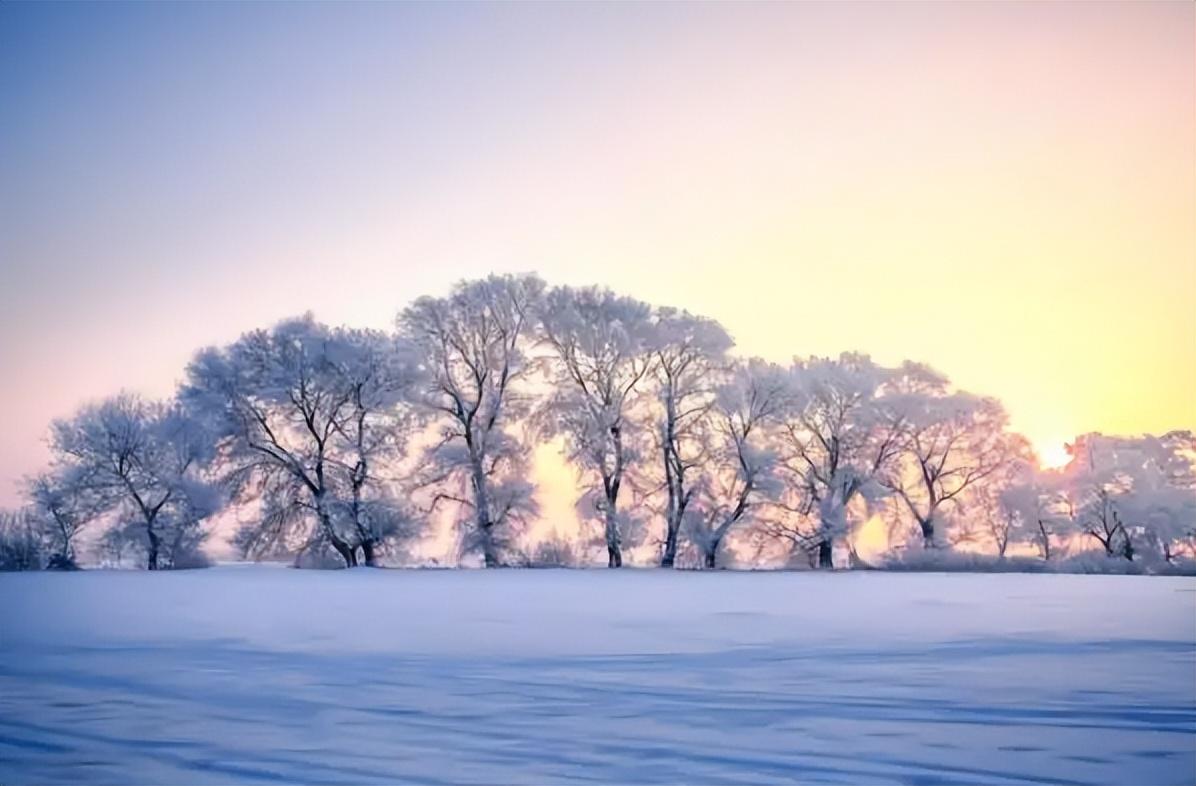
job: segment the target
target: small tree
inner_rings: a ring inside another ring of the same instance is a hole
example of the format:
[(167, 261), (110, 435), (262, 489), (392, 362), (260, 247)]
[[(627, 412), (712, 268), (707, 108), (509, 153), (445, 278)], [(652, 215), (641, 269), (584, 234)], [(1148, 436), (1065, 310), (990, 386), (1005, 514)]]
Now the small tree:
[(43, 472), (28, 480), (26, 491), (32, 516), (36, 518), (48, 549), (47, 567), (51, 569), (77, 569), (77, 557), (74, 545), (78, 533), (97, 519), (101, 500), (93, 487), (86, 470), (73, 466), (67, 466), (56, 472)]
[(1011, 460), (975, 492), (975, 496), (979, 498), (979, 516), (991, 535), (999, 556), (1004, 556), (1009, 545), (1016, 542), (1033, 543), (1044, 561), (1052, 559), (1053, 540), (1057, 524), (1059, 498), (1049, 473), (1039, 472), (1027, 445), (1025, 450), (1018, 450), (1018, 457)]
[(200, 471), (211, 450), (211, 439), (198, 423), (172, 404), (149, 402), (131, 394), (124, 393), (100, 403), (85, 407), (71, 419), (56, 421), (52, 429), (51, 445), (56, 473), (85, 480), (85, 494), (94, 497), (88, 508), (126, 522), (138, 531), (148, 570), (171, 566), (163, 558), (163, 542), (174, 543), (187, 538), (202, 538), (201, 522), (219, 508), (221, 497)]

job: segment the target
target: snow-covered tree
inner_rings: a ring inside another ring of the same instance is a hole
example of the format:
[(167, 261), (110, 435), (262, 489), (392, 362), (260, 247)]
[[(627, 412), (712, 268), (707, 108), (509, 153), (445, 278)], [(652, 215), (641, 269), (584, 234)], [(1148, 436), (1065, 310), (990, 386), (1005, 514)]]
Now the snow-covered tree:
[(665, 536), (660, 566), (673, 567), (676, 558), (678, 537), (696, 488), (694, 481), (707, 457), (704, 433), (707, 429), (706, 419), (715, 400), (715, 392), (727, 361), (725, 355), (732, 345), (731, 338), (718, 322), (669, 308), (660, 308), (656, 316), (657, 335), (653, 373), (658, 406), (654, 413), (657, 423), (657, 449), (661, 462), (665, 495)]
[(962, 520), (950, 535), (958, 541), (979, 539), (990, 543), (999, 557), (1004, 558), (1010, 546), (1023, 543), (1033, 543), (1045, 559), (1049, 559), (1051, 545), (1049, 519), (1050, 498), (1038, 485), (1038, 472), (1027, 441), (1018, 435), (1008, 435), (1012, 450), (1007, 460), (980, 482), (971, 485), (966, 492), (956, 497), (958, 516)]
[(880, 479), (901, 501), (915, 524), (926, 548), (935, 548), (947, 511), (1014, 458), (1018, 450), (1026, 451), (1025, 443), (1006, 431), (1008, 417), (997, 400), (951, 390), (947, 378), (923, 365), (907, 362), (895, 374), (885, 398), (885, 407), (900, 435), (898, 456)]
[(378, 331), (343, 329), (334, 332), (328, 350), (332, 376), (350, 393), (346, 417), (334, 419), (337, 438), (333, 445), (331, 460), (337, 470), (333, 475), (337, 488), (337, 506), (351, 523), (366, 566), (376, 566), (379, 552), (399, 537), (407, 535), (412, 523), (411, 511), (394, 493), (394, 481), (385, 472), (403, 458), (409, 437), (416, 422), (416, 414), (410, 404), (411, 395), (421, 380), (419, 358), (414, 346)]
[(846, 352), (836, 359), (816, 358), (796, 361), (791, 370), (792, 397), (783, 428), (783, 467), (789, 479), (792, 501), (787, 507), (801, 517), (812, 516), (809, 526), (782, 523), (774, 527), (801, 540), (812, 550), (816, 550), (819, 567), (832, 567), (834, 543), (848, 534), (848, 508), (858, 497), (873, 498), (888, 492), (879, 479), (888, 475), (900, 453), (904, 424), (893, 417), (884, 399), (895, 371), (875, 364), (867, 355)]
[(564, 436), (566, 457), (592, 482), (579, 510), (601, 516), (609, 568), (621, 567), (623, 561), (620, 498), (631, 464), (641, 456), (644, 429), (643, 419), (632, 416), (655, 360), (657, 332), (649, 305), (599, 288), (557, 288), (548, 293), (541, 311), (541, 328), (551, 355), (546, 366), (553, 389), (540, 410), (539, 420), (543, 433)]
[(779, 493), (781, 483), (777, 475), (776, 435), (773, 431), (789, 399), (789, 380), (784, 368), (756, 359), (735, 363), (729, 380), (719, 388), (709, 414), (708, 442), (689, 522), (689, 536), (702, 554), (705, 567), (715, 568), (720, 548), (730, 530), (750, 517), (755, 507)]
[(1012, 543), (1028, 543), (1035, 547), (1044, 561), (1050, 561), (1053, 555), (1057, 531), (1067, 528), (1060, 526), (1060, 497), (1055, 476), (1052, 472), (1040, 470), (1035, 459), (1027, 452), (1019, 451), (1019, 455), (1012, 459), (978, 490), (980, 509), (978, 516), (988, 528), (1000, 556), (1004, 556), (1006, 550)]
[(199, 423), (173, 404), (146, 401), (134, 395), (125, 393), (82, 409), (72, 418), (54, 422), (50, 442), (55, 472), (86, 480), (86, 494), (94, 496), (94, 512), (115, 518), (117, 526), (135, 534), (149, 570), (175, 566), (176, 549), (183, 543), (196, 548), (203, 537), (202, 521), (220, 508), (221, 500), (218, 490), (203, 475), (202, 468), (211, 451), (212, 439)]
[(219, 439), (216, 465), (239, 502), (259, 502), (262, 516), (239, 531), (236, 542), (253, 557), (278, 552), (298, 554), (325, 547), (333, 548), (347, 567), (359, 564), (358, 552), (372, 565), (380, 548), (397, 534), (394, 524), (403, 517), (372, 463), (400, 443), (407, 420), (398, 409), (415, 372), (402, 345), (374, 332), (329, 329), (308, 315), (246, 334), (226, 348), (209, 348), (199, 353), (190, 365), (180, 396), (190, 410), (210, 423)]
[(77, 565), (77, 557), (74, 544), (76, 536), (99, 517), (103, 501), (92, 487), (88, 468), (68, 465), (57, 471), (44, 471), (27, 480), (26, 493), (30, 506), (30, 514), (37, 522), (47, 546), (47, 567), (54, 569), (74, 569)]
[(28, 509), (6, 510), (0, 509), (0, 571), (20, 571), (41, 570), (44, 561), (43, 542), (39, 525)]
[(433, 504), (451, 502), (469, 514), (465, 548), (481, 550), (486, 567), (502, 565), (520, 525), (535, 512), (534, 487), (527, 481), (529, 450), (513, 433), (513, 427), (528, 414), (531, 400), (523, 386), (531, 368), (527, 355), (536, 325), (535, 312), (544, 284), (534, 276), (492, 276), (486, 279), (458, 284), (446, 298), (422, 297), (401, 313), (398, 322), (401, 332), (419, 347), (429, 383), (417, 400), (436, 417), (439, 434), (426, 456), (422, 485), (436, 489)]
[(1076, 530), (1099, 543), (1108, 556), (1120, 555), (1132, 560), (1142, 546), (1149, 544), (1158, 548), (1161, 557), (1170, 561), (1176, 544), (1185, 542), (1196, 529), (1196, 461), (1196, 441), (1190, 432), (1173, 432), (1163, 436), (1113, 437), (1095, 433), (1083, 435), (1067, 447), (1073, 459), (1059, 472), (1060, 506), (1066, 513), (1062, 518)]

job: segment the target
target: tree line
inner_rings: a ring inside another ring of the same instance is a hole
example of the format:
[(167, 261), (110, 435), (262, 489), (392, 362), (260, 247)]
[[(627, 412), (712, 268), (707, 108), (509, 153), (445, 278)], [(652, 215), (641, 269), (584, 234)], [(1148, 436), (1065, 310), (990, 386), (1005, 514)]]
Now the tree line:
[(1066, 467), (1044, 470), (997, 400), (956, 389), (944, 375), (921, 363), (882, 366), (863, 354), (798, 358), (788, 365), (737, 356), (729, 334), (716, 320), (649, 304), (597, 287), (550, 287), (533, 275), (507, 275), (459, 283), (444, 297), (422, 297), (399, 311), (392, 332), (326, 326), (308, 314), (197, 352), (170, 401), (149, 401), (128, 392), (83, 407), (50, 427), (51, 464), (24, 484), (26, 506), (0, 516), (0, 564), (10, 567), (74, 568), (79, 533), (96, 528), (100, 548), (118, 562), (131, 557), (150, 570), (202, 564), (202, 545), (216, 516), (238, 511), (235, 545), (249, 558), (332, 559), (343, 566), (375, 565), (428, 533), (437, 516), (451, 516), (462, 554), (491, 567), (523, 563), (562, 544), (529, 544), (527, 532), (539, 514), (530, 463), (534, 445), (553, 440), (586, 490), (576, 505), (584, 528), (565, 549), (598, 549), (613, 569), (633, 550), (660, 565), (720, 566), (730, 554), (831, 568), (842, 551), (854, 563), (853, 536), (865, 522), (883, 522), (893, 543), (927, 549), (986, 547), (996, 554), (1032, 548), (1046, 561), (1083, 540), (1118, 558), (1172, 560), (1196, 547), (1196, 437), (1185, 431), (1130, 438), (1088, 434), (1075, 439)]

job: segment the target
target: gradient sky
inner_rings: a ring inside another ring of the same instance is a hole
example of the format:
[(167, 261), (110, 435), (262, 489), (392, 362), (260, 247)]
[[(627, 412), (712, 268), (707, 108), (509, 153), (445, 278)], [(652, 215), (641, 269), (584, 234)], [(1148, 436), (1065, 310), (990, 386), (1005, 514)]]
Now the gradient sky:
[(721, 319), (743, 351), (777, 359), (860, 348), (889, 363), (908, 357), (931, 362), (964, 387), (1003, 398), (1016, 425), (1046, 450), (1083, 431), (1137, 432), (1196, 426), (1196, 4), (1180, 3), (465, 5), (363, 4), (0, 4), (0, 505), (15, 502), (15, 481), (44, 461), (46, 423), (83, 402), (124, 388), (169, 394), (192, 350), (310, 308), (327, 322), (387, 327), (403, 302), (487, 271), (537, 270), (553, 283), (602, 283), (653, 302), (675, 304)]

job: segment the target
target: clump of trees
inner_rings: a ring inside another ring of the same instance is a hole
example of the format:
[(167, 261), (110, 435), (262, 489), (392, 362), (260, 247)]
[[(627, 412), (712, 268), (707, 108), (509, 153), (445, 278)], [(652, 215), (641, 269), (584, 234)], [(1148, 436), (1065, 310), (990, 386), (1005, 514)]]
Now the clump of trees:
[[(731, 336), (714, 320), (642, 302), (601, 288), (547, 287), (539, 278), (526, 274), (461, 282), (443, 297), (422, 297), (400, 311), (393, 332), (328, 327), (308, 314), (196, 353), (174, 398), (159, 403), (126, 392), (85, 407), (50, 427), (51, 464), (25, 483), (26, 507), (0, 516), (0, 569), (72, 569), (80, 563), (80, 540), (90, 539), (112, 562), (156, 569), (203, 565), (202, 546), (215, 517), (234, 508), (242, 522), (234, 542), (249, 557), (369, 567), (397, 557), (448, 516), (462, 554), (486, 565), (584, 565), (596, 549), (613, 569), (633, 558), (648, 564), (717, 568), (728, 562), (799, 564), (825, 568), (861, 561), (854, 547), (862, 527), (884, 522), (893, 551), (1036, 556), (1046, 563), (1087, 548), (1138, 565), (1196, 555), (1196, 436), (1187, 431), (1140, 437), (1080, 436), (1070, 447), (1072, 460), (1059, 469), (1042, 469), (998, 401), (956, 389), (942, 373), (912, 361), (889, 368), (860, 353), (796, 358), (789, 366), (734, 355)], [(577, 504), (584, 530), (572, 539), (530, 537), (538, 512), (529, 463), (536, 439), (558, 441), (586, 490)]]

